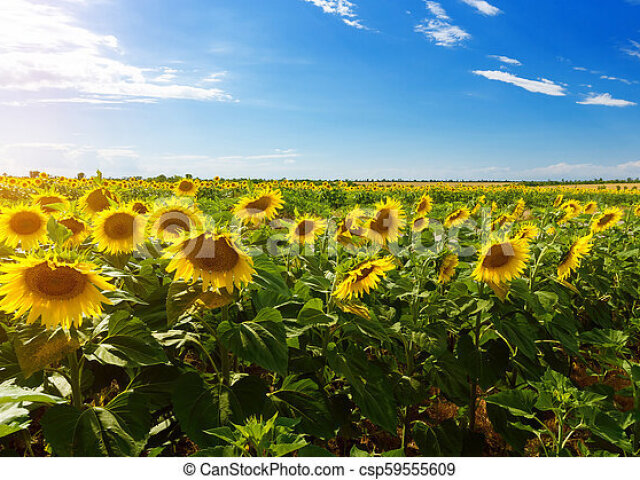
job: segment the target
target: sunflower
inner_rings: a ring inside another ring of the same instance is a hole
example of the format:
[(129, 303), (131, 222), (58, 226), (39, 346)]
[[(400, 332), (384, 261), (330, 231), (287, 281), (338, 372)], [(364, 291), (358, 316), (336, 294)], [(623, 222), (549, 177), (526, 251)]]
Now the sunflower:
[(366, 224), (366, 234), (369, 239), (377, 243), (393, 242), (397, 240), (399, 235), (399, 231), (403, 228), (406, 222), (404, 212), (400, 203), (394, 199), (389, 198), (376, 204), (376, 210), (373, 216)]
[(491, 224), (491, 230), (493, 231), (498, 230), (503, 227), (506, 223), (511, 222), (512, 220), (511, 216), (506, 214), (500, 214)]
[(188, 196), (192, 197), (195, 196), (198, 190), (198, 183), (191, 179), (187, 178), (183, 178), (175, 184), (173, 189), (174, 193), (178, 196)]
[(118, 200), (114, 193), (105, 188), (96, 188), (87, 193), (80, 199), (80, 203), (85, 211), (91, 215), (96, 214), (111, 207), (112, 203), (118, 203)]
[(93, 235), (101, 250), (110, 254), (131, 253), (137, 245), (141, 244), (144, 240), (144, 219), (133, 210), (131, 206), (113, 207), (100, 213), (95, 218)]
[(428, 218), (422, 215), (415, 218), (412, 223), (412, 231), (419, 233), (426, 229), (429, 225), (430, 222)]
[(593, 219), (591, 226), (592, 232), (597, 233), (604, 231), (615, 226), (623, 217), (623, 213), (621, 209), (617, 207), (613, 207), (607, 209), (602, 213)]
[(557, 195), (553, 203), (553, 207), (556, 208), (562, 204), (564, 198), (562, 194), (558, 194), (560, 195)]
[(464, 223), (468, 219), (470, 215), (470, 210), (466, 207), (462, 207), (455, 210), (448, 215), (446, 217), (444, 221), (444, 226), (447, 228), (458, 226)]
[(101, 292), (101, 290), (114, 290), (114, 286), (101, 276), (95, 265), (85, 262), (67, 262), (54, 259), (45, 259), (32, 257), (17, 259), (15, 263), (6, 263), (0, 266), (0, 293), (3, 297), (0, 301), (0, 309), (19, 317), (29, 312), (26, 323), (34, 323), (39, 317), (42, 324), (52, 328), (59, 325), (68, 329), (73, 325), (77, 326), (81, 324), (83, 316), (96, 316), (102, 312), (102, 303), (111, 303)]
[(80, 245), (86, 238), (90, 234), (87, 226), (84, 222), (77, 218), (72, 216), (61, 219), (58, 222), (71, 231), (72, 235), (66, 240), (65, 245), (69, 246), (73, 246)]
[(563, 216), (559, 221), (560, 224), (567, 222), (571, 220), (577, 216), (582, 212), (582, 207), (578, 201), (574, 200), (570, 200), (562, 204), (560, 208), (565, 212)]
[(597, 203), (594, 201), (590, 201), (584, 206), (583, 213), (590, 215), (593, 214), (597, 211)]
[(440, 263), (438, 271), (438, 283), (442, 284), (447, 283), (452, 279), (455, 274), (455, 270), (459, 263), (458, 255), (450, 253), (445, 256)]
[(234, 208), (233, 213), (245, 223), (250, 223), (257, 225), (264, 221), (272, 220), (276, 215), (278, 210), (282, 208), (284, 203), (282, 198), (282, 194), (280, 190), (263, 189), (258, 191), (253, 195), (242, 198)]
[(481, 251), (477, 265), (471, 276), (477, 281), (496, 284), (500, 285), (522, 274), (529, 259), (529, 244), (527, 240), (523, 239), (496, 239), (486, 244)]
[(189, 233), (201, 227), (202, 223), (200, 216), (200, 211), (195, 207), (188, 206), (177, 201), (171, 201), (166, 205), (155, 210), (149, 219), (149, 234), (161, 240), (171, 240), (179, 237), (184, 233)]
[(144, 214), (148, 213), (150, 209), (148, 205), (144, 202), (139, 200), (131, 202), (131, 206), (133, 210), (134, 211), (139, 214)]
[(316, 237), (322, 234), (325, 230), (327, 225), (325, 220), (313, 215), (304, 215), (302, 216), (297, 216), (294, 222), (289, 226), (289, 239), (290, 243), (297, 243), (301, 244), (314, 243)]
[(15, 248), (20, 244), (25, 251), (38, 246), (39, 242), (46, 239), (47, 233), (47, 217), (39, 206), (18, 205), (4, 209), (0, 215), (0, 240), (9, 246)]
[(519, 218), (524, 212), (525, 207), (525, 203), (524, 199), (520, 198), (517, 202), (512, 212), (511, 216), (514, 220)]
[(638, 205), (634, 207), (634, 213), (636, 216), (640, 216), (640, 205)]
[(366, 260), (347, 273), (344, 279), (337, 287), (333, 294), (338, 300), (345, 300), (350, 299), (355, 296), (357, 298), (362, 296), (363, 292), (369, 293), (369, 291), (375, 289), (383, 278), (386, 276), (386, 272), (395, 268), (392, 257), (384, 257), (383, 258)]
[(579, 238), (573, 243), (567, 252), (563, 257), (557, 269), (558, 279), (563, 280), (579, 267), (581, 259), (589, 253), (593, 247), (591, 234)]
[(535, 225), (531, 223), (523, 223), (519, 228), (517, 232), (513, 237), (515, 239), (524, 239), (529, 241), (533, 239), (538, 236), (540, 232), (539, 228)]
[(37, 205), (41, 208), (43, 212), (48, 213), (52, 213), (57, 212), (61, 210), (67, 210), (69, 207), (69, 202), (67, 198), (52, 191), (48, 191), (38, 195), (33, 196), (33, 204)]
[(431, 197), (427, 194), (424, 194), (421, 198), (416, 207), (416, 212), (420, 215), (424, 215), (428, 213), (432, 210), (432, 201)]
[(204, 292), (210, 287), (215, 290), (225, 288), (230, 294), (235, 286), (239, 288), (244, 284), (249, 283), (254, 272), (252, 259), (235, 245), (234, 239), (229, 233), (223, 232), (214, 233), (210, 232), (193, 233), (176, 240), (167, 250), (166, 258), (172, 258), (167, 267), (168, 272), (175, 272), (174, 278), (193, 283), (202, 278)]

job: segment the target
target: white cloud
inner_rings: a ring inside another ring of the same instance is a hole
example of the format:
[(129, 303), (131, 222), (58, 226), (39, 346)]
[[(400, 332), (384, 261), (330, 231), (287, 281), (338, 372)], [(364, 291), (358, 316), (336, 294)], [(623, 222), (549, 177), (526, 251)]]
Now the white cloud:
[(594, 93), (590, 93), (585, 100), (577, 102), (578, 104), (587, 105), (598, 105), (614, 107), (621, 107), (634, 106), (638, 104), (630, 101), (619, 99), (613, 98), (611, 94), (607, 93), (599, 94)]
[(498, 55), (488, 55), (489, 58), (494, 58), (498, 60), (503, 63), (511, 65), (520, 66), (523, 64), (518, 60), (506, 56)]
[(355, 4), (347, 0), (303, 0), (313, 4), (321, 8), (326, 13), (339, 16), (345, 24), (358, 29), (367, 29), (356, 16), (358, 15), (354, 12)]
[(624, 83), (628, 85), (631, 85), (633, 82), (623, 78), (613, 77), (614, 76), (601, 75), (600, 78), (614, 81), (618, 81)]
[(466, 4), (475, 8), (478, 12), (488, 16), (494, 16), (503, 12), (500, 9), (490, 4), (484, 0), (461, 0)]
[(437, 45), (441, 46), (450, 47), (458, 45), (471, 38), (470, 34), (458, 26), (454, 25), (449, 22), (450, 18), (440, 3), (432, 1), (426, 1), (425, 3), (428, 11), (436, 18), (427, 18), (413, 28), (415, 32), (421, 33)]
[(442, 20), (448, 20), (451, 18), (447, 14), (445, 10), (440, 3), (433, 1), (426, 1), (425, 3), (428, 10), (434, 15), (438, 18)]
[(546, 79), (535, 80), (525, 79), (503, 71), (485, 71), (475, 70), (473, 73), (491, 80), (495, 80), (515, 85), (531, 92), (544, 94), (554, 96), (566, 96), (565, 87)]
[(623, 179), (629, 177), (634, 178), (640, 176), (640, 161), (630, 161), (611, 165), (607, 165), (588, 163), (578, 163), (574, 164), (563, 162), (540, 167), (524, 170), (521, 173), (520, 179), (537, 179), (541, 180), (566, 178), (567, 179), (592, 179), (596, 178), (613, 179)]
[(94, 32), (80, 25), (76, 18), (62, 6), (39, 3), (35, 0), (1, 0), (0, 5), (0, 91), (20, 94), (22, 102), (32, 101), (44, 92), (50, 99), (84, 101), (89, 103), (138, 101), (144, 99), (155, 101), (162, 99), (181, 99), (227, 101), (232, 100), (229, 94), (218, 88), (203, 88), (192, 85), (174, 82), (178, 72), (168, 67), (149, 69), (136, 66), (125, 61), (116, 36)]
[(3, 172), (16, 175), (25, 175), (30, 170), (40, 170), (56, 175), (74, 176), (80, 171), (90, 174), (99, 169), (107, 176), (129, 176), (133, 175), (154, 176), (163, 173), (168, 175), (189, 173), (203, 177), (211, 177), (218, 175), (229, 177), (246, 177), (248, 171), (253, 178), (262, 177), (286, 176), (288, 171), (301, 155), (293, 149), (277, 149), (264, 153), (219, 156), (207, 154), (144, 154), (132, 146), (99, 147), (72, 143), (38, 142), (17, 142), (9, 144), (0, 145), (0, 164)]
[(628, 55), (640, 58), (640, 43), (636, 41), (630, 40), (631, 46), (633, 47), (624, 49), (622, 50), (628, 54)]

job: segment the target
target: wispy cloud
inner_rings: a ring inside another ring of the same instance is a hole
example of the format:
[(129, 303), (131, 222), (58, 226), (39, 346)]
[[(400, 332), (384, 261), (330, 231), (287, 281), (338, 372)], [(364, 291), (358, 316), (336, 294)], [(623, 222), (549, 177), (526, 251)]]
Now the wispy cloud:
[(501, 62), (509, 65), (520, 66), (523, 64), (518, 60), (506, 56), (500, 55), (488, 55), (489, 58), (492, 58), (496, 59)]
[(630, 101), (619, 99), (613, 98), (611, 94), (607, 93), (599, 94), (594, 93), (590, 93), (583, 101), (576, 102), (579, 104), (586, 105), (597, 105), (615, 107), (625, 107), (638, 105), (635, 103)]
[(341, 18), (344, 23), (352, 27), (359, 29), (366, 29), (366, 28), (357, 17), (357, 15), (353, 9), (357, 7), (355, 4), (347, 0), (303, 0), (306, 2), (311, 3), (322, 9), (326, 13), (335, 15)]
[(466, 4), (473, 7), (480, 13), (484, 15), (490, 16), (494, 16), (503, 12), (500, 9), (490, 4), (484, 0), (461, 0)]
[(605, 75), (601, 75), (600, 78), (603, 79), (615, 81), (617, 81), (630, 85), (635, 82), (622, 78), (620, 78), (612, 76)]
[(487, 71), (475, 70), (473, 73), (491, 80), (495, 80), (511, 84), (522, 88), (528, 91), (536, 93), (540, 93), (552, 96), (565, 96), (566, 94), (565, 87), (546, 79), (534, 80), (522, 78), (507, 72), (501, 71)]
[(471, 38), (470, 34), (460, 27), (449, 22), (450, 18), (440, 3), (433, 1), (425, 1), (426, 9), (436, 18), (427, 18), (414, 27), (414, 31), (422, 34), (437, 45), (441, 46), (450, 47), (456, 46)]
[(626, 48), (622, 50), (625, 52), (629, 55), (638, 58), (640, 58), (640, 43), (636, 41), (630, 39), (631, 47)]
[(166, 99), (177, 99), (226, 101), (233, 100), (229, 94), (218, 88), (203, 88), (187, 83), (176, 82), (178, 70), (162, 66), (155, 68), (142, 68), (125, 61), (116, 36), (96, 33), (82, 26), (74, 16), (61, 5), (48, 5), (32, 0), (1, 0), (0, 5), (0, 90), (7, 92), (16, 92), (32, 101), (43, 93), (48, 97), (59, 100), (72, 99), (78, 101), (85, 99), (88, 103), (137, 101), (144, 99), (151, 101)]

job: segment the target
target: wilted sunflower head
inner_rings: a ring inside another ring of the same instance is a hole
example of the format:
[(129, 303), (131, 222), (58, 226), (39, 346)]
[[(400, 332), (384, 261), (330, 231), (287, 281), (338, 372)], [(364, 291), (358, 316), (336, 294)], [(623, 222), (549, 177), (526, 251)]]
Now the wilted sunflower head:
[(65, 241), (65, 245), (70, 246), (75, 246), (81, 244), (86, 238), (89, 234), (89, 230), (87, 225), (81, 220), (73, 216), (69, 216), (57, 221), (62, 225), (71, 231), (71, 236)]
[(557, 273), (559, 279), (563, 280), (579, 267), (581, 259), (589, 253), (593, 247), (591, 234), (579, 238), (574, 242), (562, 258), (558, 266)]
[(4, 209), (0, 215), (0, 241), (15, 249), (19, 244), (26, 251), (38, 246), (40, 241), (44, 241), (47, 235), (47, 231), (46, 227), (48, 218), (39, 206), (18, 205)]
[(415, 218), (412, 223), (412, 231), (417, 233), (421, 232), (426, 229), (429, 225), (429, 218), (426, 217), (422, 215)]
[(621, 209), (617, 207), (612, 207), (607, 209), (602, 213), (593, 219), (591, 224), (591, 228), (592, 232), (597, 233), (602, 232), (617, 225), (623, 217), (623, 213)]
[(200, 211), (194, 206), (183, 204), (177, 201), (171, 201), (166, 205), (156, 208), (148, 220), (149, 234), (163, 241), (169, 241), (180, 237), (184, 234), (190, 233), (202, 227), (203, 222)]
[(272, 220), (276, 215), (278, 210), (282, 208), (284, 204), (281, 191), (279, 190), (262, 189), (251, 195), (242, 198), (234, 208), (233, 213), (245, 223), (251, 223), (255, 225), (259, 224), (264, 221)]
[(327, 224), (325, 220), (313, 215), (304, 215), (296, 217), (295, 221), (290, 224), (288, 236), (290, 243), (305, 244), (310, 244), (314, 243), (316, 238), (323, 233), (326, 229)]
[(439, 263), (438, 272), (438, 283), (442, 284), (447, 283), (452, 279), (455, 274), (455, 269), (459, 264), (459, 260), (457, 254), (449, 253), (443, 257)]
[(369, 292), (377, 287), (382, 279), (386, 276), (386, 272), (395, 268), (392, 257), (384, 257), (382, 258), (365, 260), (352, 269), (347, 272), (341, 282), (336, 288), (333, 294), (338, 300), (349, 300), (353, 297), (357, 298)]
[(232, 235), (225, 232), (205, 232), (188, 235), (176, 240), (168, 249), (166, 256), (172, 259), (167, 267), (169, 273), (175, 271), (175, 279), (181, 279), (192, 283), (201, 278), (203, 291), (210, 287), (215, 290), (224, 288), (227, 292), (231, 293), (235, 287), (240, 288), (245, 284), (249, 283), (254, 272), (252, 259), (237, 246)]
[(444, 226), (447, 228), (455, 227), (461, 225), (468, 219), (470, 215), (470, 210), (466, 207), (462, 207), (455, 210), (448, 215), (446, 217), (444, 221)]
[(481, 282), (497, 284), (503, 284), (522, 274), (529, 259), (529, 245), (527, 241), (523, 239), (494, 239), (486, 244), (482, 249), (480, 253), (477, 265), (472, 274), (472, 276), (476, 281)]
[(53, 191), (49, 191), (33, 196), (33, 203), (41, 208), (44, 213), (54, 213), (63, 210), (67, 210), (69, 207), (69, 201), (64, 195), (60, 195)]
[(48, 329), (60, 325), (67, 329), (81, 324), (83, 316), (94, 316), (102, 313), (102, 304), (111, 302), (100, 292), (104, 290), (113, 290), (114, 286), (101, 276), (96, 266), (85, 262), (67, 262), (56, 259), (46, 259), (31, 256), (24, 258), (16, 259), (15, 263), (6, 263), (0, 266), (0, 293), (3, 297), (0, 301), (0, 308), (4, 311), (19, 317), (29, 312), (26, 322), (31, 324), (39, 319)]
[(594, 214), (597, 210), (597, 203), (594, 201), (589, 201), (584, 207), (583, 211), (584, 213), (589, 215)]
[(183, 178), (176, 183), (173, 190), (177, 196), (188, 196), (192, 197), (195, 196), (198, 190), (198, 183), (192, 179), (187, 178)]
[(416, 206), (416, 212), (420, 215), (424, 215), (428, 213), (432, 210), (432, 201), (431, 197), (427, 194), (424, 194)]
[(79, 200), (82, 207), (88, 214), (93, 215), (110, 208), (112, 204), (119, 202), (115, 194), (110, 191), (106, 188), (99, 187), (88, 192)]
[(366, 233), (368, 238), (376, 243), (383, 244), (387, 242), (393, 242), (397, 240), (399, 236), (399, 231), (406, 225), (405, 214), (399, 201), (389, 198), (385, 199), (387, 200), (378, 203), (372, 218), (367, 222), (366, 229)]
[(98, 245), (99, 249), (110, 254), (131, 253), (136, 247), (144, 242), (144, 218), (133, 210), (130, 206), (121, 206), (105, 210), (96, 215), (94, 225), (93, 236)]

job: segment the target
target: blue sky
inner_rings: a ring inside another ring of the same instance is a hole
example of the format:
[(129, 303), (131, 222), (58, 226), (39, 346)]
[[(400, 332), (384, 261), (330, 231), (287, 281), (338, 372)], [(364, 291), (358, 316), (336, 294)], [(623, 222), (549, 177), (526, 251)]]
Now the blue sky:
[(102, 170), (106, 176), (117, 176), (191, 173), (201, 177), (466, 179), (540, 179), (625, 178), (640, 175), (640, 0), (486, 0), (352, 0), (1, 0), (0, 5), (0, 170), (19, 175), (34, 169), (65, 175)]

